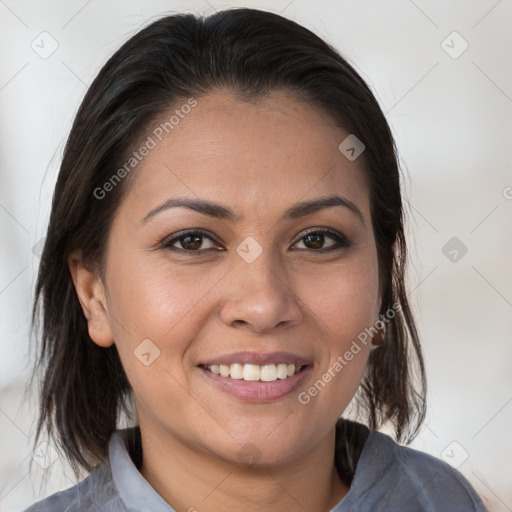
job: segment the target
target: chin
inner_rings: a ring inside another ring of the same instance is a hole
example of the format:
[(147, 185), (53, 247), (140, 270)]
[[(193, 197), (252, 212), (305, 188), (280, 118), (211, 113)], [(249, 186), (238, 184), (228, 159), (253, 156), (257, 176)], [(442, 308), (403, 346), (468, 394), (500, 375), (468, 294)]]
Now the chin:
[(305, 429), (297, 427), (301, 424), (297, 422), (289, 423), (281, 418), (277, 421), (264, 420), (239, 422), (235, 425), (225, 425), (226, 430), (230, 435), (224, 434), (213, 447), (214, 438), (209, 437), (208, 442), (211, 451), (221, 458), (230, 462), (262, 468), (285, 464), (295, 459), (306, 449), (307, 437)]

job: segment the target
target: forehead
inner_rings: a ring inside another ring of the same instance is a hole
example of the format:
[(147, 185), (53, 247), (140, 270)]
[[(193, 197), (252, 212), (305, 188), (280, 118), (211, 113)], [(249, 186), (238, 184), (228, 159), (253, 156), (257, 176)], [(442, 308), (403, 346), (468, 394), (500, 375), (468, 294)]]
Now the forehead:
[(267, 213), (279, 213), (295, 202), (339, 193), (358, 204), (363, 213), (368, 213), (368, 195), (362, 162), (348, 160), (337, 148), (348, 135), (322, 110), (285, 93), (275, 92), (251, 102), (240, 101), (226, 91), (198, 98), (194, 108), (181, 108), (187, 101), (177, 104), (148, 127), (141, 140), (152, 140), (151, 147), (134, 172), (135, 186), (130, 188), (126, 199), (130, 204), (130, 208), (140, 214), (171, 196), (182, 196), (216, 200), (229, 204), (244, 217), (250, 217), (264, 208)]

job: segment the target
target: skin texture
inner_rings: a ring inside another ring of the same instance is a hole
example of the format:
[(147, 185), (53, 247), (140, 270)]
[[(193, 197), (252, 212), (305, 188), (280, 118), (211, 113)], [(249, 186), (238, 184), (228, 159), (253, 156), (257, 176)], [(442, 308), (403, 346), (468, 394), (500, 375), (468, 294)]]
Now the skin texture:
[[(360, 161), (348, 161), (337, 148), (348, 135), (320, 110), (278, 91), (249, 104), (238, 100), (224, 90), (198, 99), (198, 104), (138, 165), (134, 179), (116, 214), (109, 234), (104, 275), (81, 264), (79, 250), (68, 261), (93, 342), (105, 347), (115, 343), (134, 392), (143, 445), (142, 474), (167, 502), (178, 510), (288, 510), (329, 511), (349, 491), (339, 479), (333, 462), (335, 423), (357, 391), (371, 347), (366, 346), (305, 406), (298, 401), (298, 392), (306, 390), (346, 352), (359, 333), (377, 321), (380, 304), (378, 262), (370, 214), (369, 194)], [(244, 350), (256, 352), (287, 351), (310, 359), (314, 367), (299, 388), (281, 400), (249, 404), (217, 388), (197, 365), (208, 358)], [(213, 218), (183, 207), (167, 209), (142, 222), (147, 213), (170, 197), (202, 198), (221, 203), (244, 217), (237, 221)], [(281, 220), (284, 211), (295, 203), (329, 196), (337, 193), (357, 205), (363, 220), (345, 206), (328, 207), (299, 219)], [(196, 243), (175, 241), (172, 245), (183, 252), (161, 247), (160, 242), (181, 230), (200, 228), (213, 235)], [(328, 235), (321, 241), (304, 239), (306, 229), (325, 227), (348, 238), (351, 245), (323, 253), (318, 251), (338, 244)], [(147, 367), (133, 353), (146, 338), (159, 348), (161, 354)], [(249, 264), (235, 250), (250, 235), (263, 249), (258, 258)], [(248, 442), (258, 450), (258, 460), (252, 465), (242, 464), (238, 453)]]

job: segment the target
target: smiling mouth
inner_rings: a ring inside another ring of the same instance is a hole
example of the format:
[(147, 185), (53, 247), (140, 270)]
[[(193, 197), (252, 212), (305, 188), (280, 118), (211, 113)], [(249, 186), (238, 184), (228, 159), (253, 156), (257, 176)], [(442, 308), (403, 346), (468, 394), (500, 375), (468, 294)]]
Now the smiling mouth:
[(297, 374), (309, 365), (299, 365), (283, 363), (262, 365), (250, 364), (241, 364), (236, 363), (229, 365), (224, 364), (216, 365), (200, 365), (215, 375), (235, 380), (270, 382), (281, 380), (285, 380)]

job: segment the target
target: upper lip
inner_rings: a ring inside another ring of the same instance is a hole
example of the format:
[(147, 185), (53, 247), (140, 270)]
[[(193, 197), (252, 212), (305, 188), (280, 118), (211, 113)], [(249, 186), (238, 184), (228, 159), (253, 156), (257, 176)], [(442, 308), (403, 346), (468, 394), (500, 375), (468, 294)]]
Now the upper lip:
[(224, 365), (239, 364), (253, 364), (261, 366), (271, 364), (280, 364), (278, 363), (294, 364), (297, 366), (302, 366), (311, 364), (311, 360), (305, 357), (295, 354), (287, 352), (271, 352), (265, 353), (245, 351), (243, 352), (238, 352), (217, 356), (199, 363), (199, 366)]

